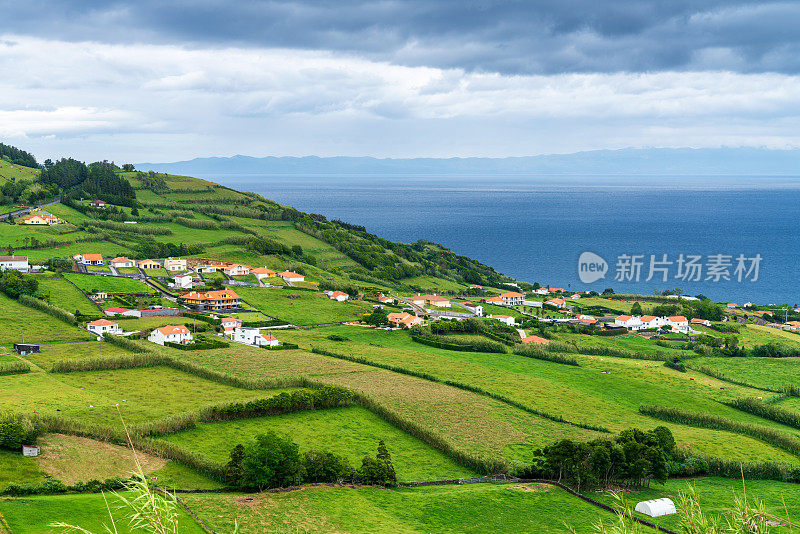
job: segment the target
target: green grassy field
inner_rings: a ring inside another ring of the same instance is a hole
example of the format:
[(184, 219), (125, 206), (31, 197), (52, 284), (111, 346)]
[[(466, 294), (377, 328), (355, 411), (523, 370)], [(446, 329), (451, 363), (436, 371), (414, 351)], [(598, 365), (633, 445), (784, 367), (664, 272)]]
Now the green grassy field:
[[(102, 494), (89, 494), (85, 495), (60, 495), (17, 498), (0, 498), (0, 512), (15, 534), (41, 534), (59, 531), (49, 526), (53, 523), (60, 522), (78, 526), (94, 533), (105, 532), (104, 525), (111, 525), (106, 502)], [(107, 495), (109, 506), (113, 514), (116, 531), (120, 534), (133, 532), (128, 528), (128, 511), (118, 509), (121, 502), (112, 495)], [(204, 534), (202, 529), (185, 511), (179, 510), (179, 524), (181, 533)]]
[[(371, 304), (347, 301), (343, 302), (338, 302), (328, 299), (324, 294), (307, 291), (294, 291), (290, 289), (268, 289), (235, 287), (235, 291), (247, 302), (268, 315), (279, 318), (293, 324), (305, 325), (356, 320), (362, 318), (365, 313), (371, 312)], [(285, 296), (290, 294), (301, 296), (297, 299), (290, 299)]]
[(256, 434), (270, 430), (289, 435), (299, 445), (301, 452), (313, 449), (332, 452), (347, 457), (354, 467), (359, 467), (365, 454), (374, 456), (378, 441), (382, 439), (387, 443), (399, 480), (404, 481), (421, 481), (475, 476), (472, 472), (456, 463), (439, 451), (400, 430), (363, 408), (353, 407), (298, 412), (254, 419), (201, 424), (196, 428), (161, 438), (201, 453), (212, 459), (224, 464), (228, 459), (232, 443), (248, 444)]
[(90, 341), (86, 342), (79, 342), (41, 345), (39, 353), (30, 354), (23, 357), (28, 361), (40, 367), (44, 370), (50, 370), (53, 362), (60, 360), (67, 359), (103, 356), (112, 356), (130, 354), (126, 350), (109, 343), (102, 343), (95, 341)]
[(73, 313), (77, 310), (84, 314), (91, 315), (96, 315), (101, 313), (99, 309), (82, 292), (66, 279), (53, 277), (39, 277), (39, 293), (49, 295), (51, 303)]
[(78, 243), (50, 248), (36, 249), (19, 249), (15, 250), (15, 254), (20, 254), (29, 256), (29, 262), (45, 261), (53, 257), (71, 259), (74, 255), (86, 253), (97, 253), (101, 254), (105, 257), (132, 254), (131, 250), (115, 243), (101, 241), (103, 242), (82, 243)]
[(234, 522), (238, 522), (241, 534), (253, 534), (265, 532), (409, 533), (515, 533), (526, 532), (549, 533), (567, 533), (570, 524), (580, 532), (588, 532), (600, 516), (613, 521), (613, 516), (571, 496), (562, 490), (548, 486), (532, 484), (497, 485), (488, 484), (390, 489), (311, 487), (283, 493), (264, 493), (252, 495), (230, 494), (186, 494), (185, 501), (216, 531), (232, 532)]
[(17, 412), (51, 414), (117, 427), (121, 425), (117, 407), (128, 424), (156, 419), (214, 403), (265, 397), (276, 393), (281, 390), (260, 391), (240, 389), (203, 379), (171, 368), (145, 368), (60, 374), (39, 372), (20, 375), (0, 376), (0, 386), (5, 394), (0, 397), (0, 410), (9, 410)]
[[(740, 358), (716, 357), (699, 357), (691, 360), (691, 365), (695, 367), (707, 366), (729, 377), (758, 386), (777, 389), (789, 384), (800, 384), (800, 358), (771, 358), (749, 357)], [(758, 395), (764, 395), (763, 391)]]
[(10, 483), (29, 483), (34, 484), (44, 480), (46, 473), (39, 466), (36, 462), (29, 458), (24, 457), (21, 452), (13, 452), (5, 450), (0, 450), (0, 490), (5, 489)]
[(95, 338), (91, 334), (77, 327), (71, 326), (53, 317), (35, 309), (24, 306), (0, 293), (0, 344), (10, 344), (24, 341), (34, 343), (86, 340)]
[[(638, 407), (643, 404), (669, 405), (726, 416), (745, 421), (773, 425), (722, 405), (718, 401), (759, 393), (755, 390), (732, 386), (698, 373), (679, 373), (666, 368), (659, 362), (602, 357), (580, 357), (581, 367), (567, 366), (508, 354), (504, 355), (451, 351), (431, 347), (411, 342), (408, 332), (378, 330), (353, 327), (326, 327), (309, 331), (290, 331), (282, 335), (285, 339), (306, 348), (315, 346), (339, 353), (365, 357), (376, 362), (393, 365), (482, 388), (572, 421), (601, 425), (616, 431), (635, 426), (647, 429), (660, 423), (638, 414)], [(680, 425), (668, 425), (681, 444), (701, 452), (729, 458), (768, 459), (780, 458), (797, 463), (797, 458), (753, 439), (732, 437), (730, 433), (692, 428)], [(549, 435), (535, 435), (527, 438), (526, 443), (541, 444), (553, 441)], [(349, 342), (328, 341), (327, 335), (334, 332), (347, 337)], [(525, 456), (526, 447), (519, 447), (510, 453), (512, 457)], [(790, 434), (799, 434), (795, 429), (775, 425)]]
[[(788, 514), (792, 521), (796, 523), (800, 517), (800, 487), (796, 484), (771, 481), (748, 480), (744, 486), (741, 480), (727, 479), (716, 477), (691, 479), (675, 479), (667, 481), (665, 485), (654, 484), (649, 488), (630, 492), (625, 496), (633, 507), (638, 501), (667, 497), (672, 499), (679, 509), (679, 493), (686, 493), (693, 487), (704, 511), (721, 519), (722, 512), (731, 507), (734, 501), (734, 495), (743, 497), (745, 488), (750, 505), (762, 500), (766, 512), (780, 521), (785, 521)], [(679, 515), (668, 515), (655, 519), (658, 525), (679, 531)], [(594, 495), (597, 500), (611, 504), (614, 500), (607, 494)], [(636, 512), (637, 517), (653, 521), (653, 519)], [(776, 529), (776, 532), (790, 532), (789, 527)]]
[(131, 293), (142, 294), (156, 294), (157, 291), (138, 280), (123, 277), (105, 276), (96, 276), (74, 273), (67, 273), (63, 275), (85, 293), (92, 293), (97, 291), (104, 292), (111, 294), (127, 294)]
[(0, 184), (1, 184), (8, 180), (12, 179), (16, 180), (20, 179), (27, 180), (32, 180), (36, 178), (40, 171), (36, 169), (19, 165), (13, 164), (4, 160), (0, 159)]

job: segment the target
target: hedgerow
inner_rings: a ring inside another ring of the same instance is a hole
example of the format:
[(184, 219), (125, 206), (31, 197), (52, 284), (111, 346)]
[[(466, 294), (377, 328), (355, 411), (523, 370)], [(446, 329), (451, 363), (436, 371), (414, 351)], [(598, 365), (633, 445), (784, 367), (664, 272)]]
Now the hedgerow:
[(537, 346), (527, 345), (519, 345), (513, 349), (513, 353), (516, 355), (543, 360), (555, 363), (576, 366), (580, 366), (576, 358), (559, 354), (549, 352), (546, 348)]
[(0, 363), (0, 376), (4, 375), (19, 374), (26, 373), (30, 371), (30, 366), (27, 362), (21, 361), (12, 361), (10, 362), (6, 362)]
[(740, 398), (726, 403), (726, 404), (738, 410), (780, 423), (795, 428), (800, 429), (800, 414), (789, 411), (769, 403), (767, 403), (755, 398)]
[(63, 309), (36, 298), (29, 295), (20, 294), (17, 301), (24, 305), (38, 310), (48, 314), (73, 326), (78, 324), (77, 320), (73, 314)]

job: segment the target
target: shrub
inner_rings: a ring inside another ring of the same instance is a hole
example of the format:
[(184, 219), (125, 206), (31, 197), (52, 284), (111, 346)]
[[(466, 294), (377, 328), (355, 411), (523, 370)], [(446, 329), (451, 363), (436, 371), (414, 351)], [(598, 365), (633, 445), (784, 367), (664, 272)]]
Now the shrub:
[(243, 462), (243, 475), (240, 483), (242, 487), (261, 490), (272, 488), (295, 486), (299, 484), (301, 480), (303, 465), (298, 446), (288, 437), (280, 437), (274, 431), (255, 436), (255, 442), (245, 447)]
[(14, 361), (10, 362), (0, 363), (0, 376), (14, 374), (19, 374), (26, 373), (30, 371), (30, 366), (28, 363), (21, 361)]
[(0, 449), (10, 450), (15, 452), (19, 452), (23, 444), (30, 445), (35, 444), (37, 439), (43, 432), (42, 426), (30, 418), (17, 414), (8, 414), (0, 413)]
[(309, 483), (328, 483), (341, 482), (353, 480), (355, 476), (355, 472), (348, 459), (329, 452), (311, 450), (303, 453), (304, 482)]

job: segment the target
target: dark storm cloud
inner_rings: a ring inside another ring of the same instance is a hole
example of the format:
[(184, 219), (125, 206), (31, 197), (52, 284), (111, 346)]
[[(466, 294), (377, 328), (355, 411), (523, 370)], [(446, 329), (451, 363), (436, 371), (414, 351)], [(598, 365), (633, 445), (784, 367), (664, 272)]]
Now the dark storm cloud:
[(372, 1), (348, 0), (309, 2), (276, 1), (235, 3), (219, 1), (55, 2), (0, 0), (6, 22), (4, 31), (65, 40), (90, 40), (119, 43), (178, 43), (190, 46), (278, 47), (329, 50), (411, 66), (452, 67), (509, 74), (723, 69), (750, 73), (771, 71), (794, 74), (800, 71), (800, 4), (793, 2), (692, 1), (678, 0), (568, 0), (483, 2), (463, 0)]

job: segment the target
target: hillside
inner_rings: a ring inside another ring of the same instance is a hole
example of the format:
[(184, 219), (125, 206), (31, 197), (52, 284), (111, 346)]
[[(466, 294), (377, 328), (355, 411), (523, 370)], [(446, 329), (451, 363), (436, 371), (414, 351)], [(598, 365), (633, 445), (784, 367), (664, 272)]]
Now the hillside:
[[(771, 517), (800, 514), (800, 370), (800, 311), (787, 310), (786, 323), (765, 307), (731, 308), (706, 300), (688, 300), (672, 295), (624, 295), (568, 292), (515, 281), (433, 242), (393, 243), (348, 224), (193, 177), (134, 170), (107, 162), (84, 164), (67, 158), (43, 168), (5, 166), (9, 184), (25, 184), (11, 204), (57, 193), (62, 200), (34, 212), (52, 224), (26, 224), (23, 217), (0, 223), (0, 246), (42, 268), (3, 271), (0, 284), (0, 529), (37, 534), (53, 521), (77, 522), (99, 530), (104, 508), (101, 491), (119, 490), (133, 467), (126, 446), (138, 449), (148, 481), (166, 488), (216, 490), (184, 496), (190, 509), (215, 531), (266, 532), (570, 532), (615, 516), (559, 488), (556, 481), (607, 503), (605, 489), (627, 487), (630, 499), (672, 497), (693, 484), (712, 515), (722, 514), (744, 477)], [(40, 456), (22, 456), (22, 444), (39, 444)], [(677, 529), (678, 516), (668, 516), (661, 524)], [(200, 527), (181, 513), (187, 532)], [(267, 469), (278, 450), (281, 469)], [(462, 484), (483, 474), (501, 477)], [(261, 490), (298, 486), (302, 488), (274, 493)], [(12, 346), (23, 341), (37, 350)]]

